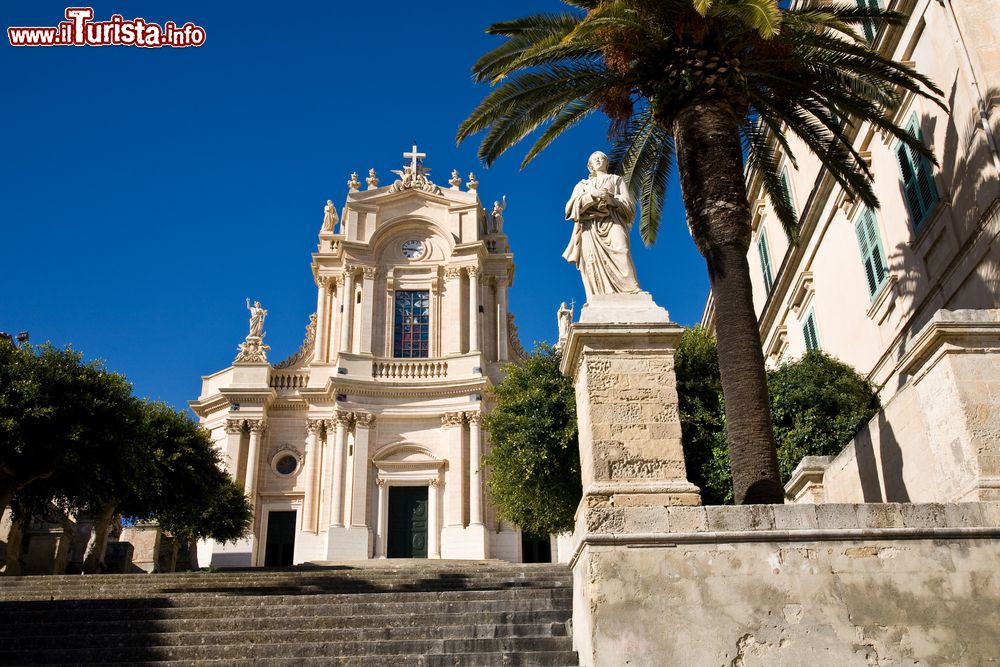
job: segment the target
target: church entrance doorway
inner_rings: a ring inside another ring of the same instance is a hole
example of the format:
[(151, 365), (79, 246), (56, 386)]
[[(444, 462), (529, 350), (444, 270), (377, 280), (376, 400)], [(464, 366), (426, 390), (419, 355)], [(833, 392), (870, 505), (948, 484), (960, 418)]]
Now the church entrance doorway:
[(264, 567), (289, 566), (293, 564), (296, 517), (296, 511), (270, 511), (268, 515), (266, 537)]
[(389, 490), (387, 530), (387, 558), (427, 558), (428, 510), (428, 486), (391, 486)]
[(526, 563), (547, 563), (551, 562), (551, 545), (549, 536), (542, 536), (534, 535), (522, 532), (522, 560)]

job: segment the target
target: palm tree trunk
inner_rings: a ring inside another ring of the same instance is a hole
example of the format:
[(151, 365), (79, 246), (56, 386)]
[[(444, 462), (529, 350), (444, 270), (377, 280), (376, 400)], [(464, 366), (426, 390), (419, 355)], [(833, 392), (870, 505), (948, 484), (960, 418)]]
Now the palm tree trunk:
[(765, 503), (781, 504), (784, 497), (777, 460), (764, 363), (756, 315), (754, 311), (747, 253), (751, 238), (751, 217), (744, 179), (742, 151), (738, 133), (739, 119), (724, 99), (708, 99), (688, 106), (675, 116), (674, 125), (678, 170), (690, 231), (699, 250), (706, 259), (716, 310), (716, 331), (720, 372), (725, 401), (729, 451), (733, 475), (734, 499), (737, 504)]

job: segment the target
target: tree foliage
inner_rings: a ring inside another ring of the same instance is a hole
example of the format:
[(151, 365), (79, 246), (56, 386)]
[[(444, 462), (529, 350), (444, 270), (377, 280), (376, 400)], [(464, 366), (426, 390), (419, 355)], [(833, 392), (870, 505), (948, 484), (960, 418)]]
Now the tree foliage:
[[(836, 455), (876, 413), (881, 405), (870, 382), (846, 364), (819, 350), (813, 350), (768, 372), (771, 416), (774, 427), (782, 482), (787, 482), (802, 457), (814, 455)], [(731, 475), (725, 437), (724, 401), (719, 384), (715, 339), (700, 328), (686, 330), (678, 349), (676, 367), (684, 449), (689, 480), (701, 487), (703, 504), (728, 504), (733, 502)]]
[(87, 511), (94, 515), (97, 548), (84, 566), (89, 572), (97, 569), (112, 516), (119, 514), (138, 520), (157, 520), (164, 529), (180, 537), (211, 537), (226, 542), (241, 537), (251, 524), (250, 502), (221, 466), (221, 459), (207, 432), (189, 418), (164, 404), (136, 399), (123, 376), (107, 372), (98, 362), (84, 363), (79, 353), (46, 345), (36, 350), (0, 342), (0, 481), (12, 496), (11, 506), (19, 520), (47, 513), (53, 505), (67, 515)]
[(490, 467), (485, 483), (500, 516), (512, 522), (528, 533), (545, 535), (572, 530), (574, 514), (582, 494), (579, 463), (574, 389), (571, 381), (559, 371), (561, 355), (549, 346), (540, 343), (522, 365), (508, 367), (506, 379), (494, 389), (496, 405), (483, 421), (490, 435), (491, 450), (483, 462)]

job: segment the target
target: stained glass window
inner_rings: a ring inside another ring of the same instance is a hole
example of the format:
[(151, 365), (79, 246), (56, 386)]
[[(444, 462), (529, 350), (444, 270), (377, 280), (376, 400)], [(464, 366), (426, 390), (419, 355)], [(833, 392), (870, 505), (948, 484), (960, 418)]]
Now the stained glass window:
[(424, 358), (429, 356), (429, 319), (430, 303), (428, 291), (408, 291), (400, 290), (395, 292), (393, 356), (397, 358)]

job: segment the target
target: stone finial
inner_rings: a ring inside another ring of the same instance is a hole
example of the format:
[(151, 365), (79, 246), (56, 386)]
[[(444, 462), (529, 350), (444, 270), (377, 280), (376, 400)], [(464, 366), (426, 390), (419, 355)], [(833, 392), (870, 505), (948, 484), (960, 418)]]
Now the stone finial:
[(477, 190), (479, 183), (476, 179), (474, 173), (470, 172), (467, 182), (467, 187), (469, 191), (473, 191)]
[(452, 189), (458, 190), (462, 184), (462, 180), (458, 173), (457, 169), (453, 169), (451, 177), (448, 181)]
[(371, 168), (366, 179), (367, 187), (368, 190), (372, 190), (377, 188), (379, 184), (379, 179), (377, 178), (375, 169)]
[(361, 185), (359, 181), (357, 172), (352, 172), (350, 180), (347, 183), (350, 192), (357, 192)]

